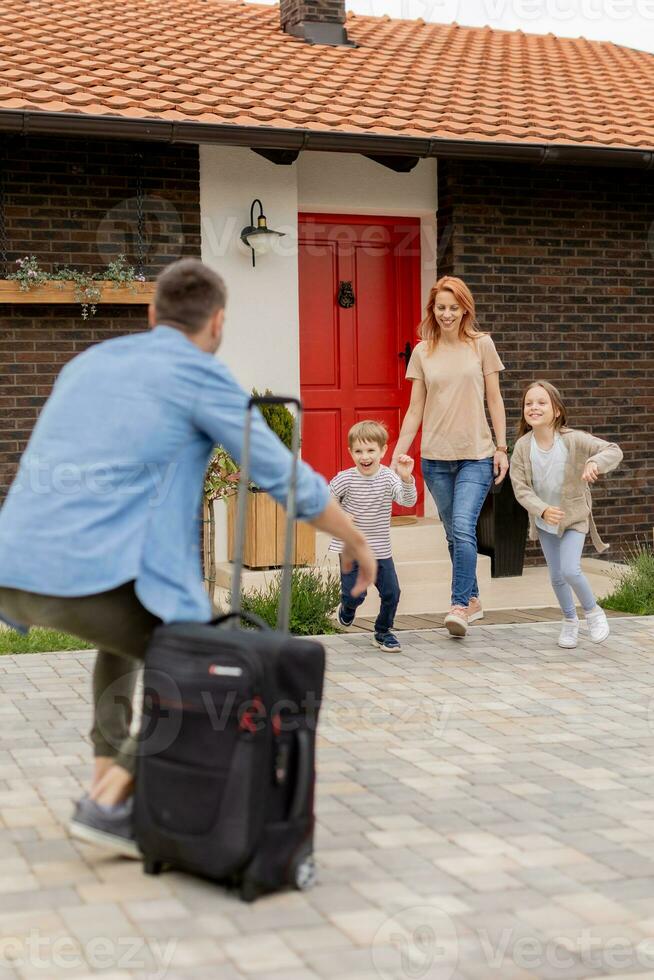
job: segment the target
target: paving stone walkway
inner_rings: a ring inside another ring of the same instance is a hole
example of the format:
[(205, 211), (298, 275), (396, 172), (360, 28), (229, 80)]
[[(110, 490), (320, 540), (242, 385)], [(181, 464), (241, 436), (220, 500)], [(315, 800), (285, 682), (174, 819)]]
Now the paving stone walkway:
[(329, 677), (320, 739), (317, 848), (321, 882), (312, 892), (279, 894), (247, 907), (217, 887), (177, 873), (146, 878), (137, 863), (113, 859), (67, 838), (64, 823), (90, 772), (90, 752), (79, 737), (89, 726), (89, 653), (0, 657), (0, 980), (74, 977), (257, 980), (562, 980), (605, 977), (653, 980), (654, 968), (654, 617), (613, 620), (611, 642), (597, 647), (584, 640), (575, 652), (556, 648), (556, 623), (477, 627), (464, 643), (448, 638), (442, 630), (402, 633), (402, 655), (376, 652), (365, 633), (329, 637)]

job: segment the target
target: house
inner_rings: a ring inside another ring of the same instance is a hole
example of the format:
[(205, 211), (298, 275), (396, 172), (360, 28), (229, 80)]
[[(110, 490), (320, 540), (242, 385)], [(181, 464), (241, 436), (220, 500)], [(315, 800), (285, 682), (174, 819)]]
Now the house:
[[(373, 415), (396, 432), (410, 392), (402, 376), (428, 289), (436, 274), (459, 274), (475, 291), (481, 327), (491, 331), (508, 368), (503, 383), (510, 424), (516, 424), (521, 384), (537, 375), (556, 380), (565, 394), (573, 421), (623, 444), (626, 466), (597, 495), (597, 511), (608, 538), (618, 545), (650, 531), (654, 492), (651, 412), (654, 407), (654, 56), (605, 43), (376, 17), (345, 16), (343, 0), (282, 0), (279, 7), (213, 0), (35, 0), (4, 0), (0, 15), (0, 256), (6, 277), (19, 257), (34, 253), (46, 268), (59, 263), (97, 268), (122, 251), (152, 279), (174, 257), (199, 254), (224, 275), (231, 290), (223, 355), (246, 385), (302, 394), (306, 407), (303, 455), (329, 474), (343, 463), (344, 434), (355, 419)], [(1, 404), (0, 482), (6, 489), (37, 413), (62, 363), (91, 342), (145, 326), (143, 304), (103, 302), (94, 317), (82, 321), (75, 305), (16, 302), (15, 291), (0, 305)], [(282, 233), (270, 253), (253, 259), (240, 234), (263, 210), (270, 228)]]

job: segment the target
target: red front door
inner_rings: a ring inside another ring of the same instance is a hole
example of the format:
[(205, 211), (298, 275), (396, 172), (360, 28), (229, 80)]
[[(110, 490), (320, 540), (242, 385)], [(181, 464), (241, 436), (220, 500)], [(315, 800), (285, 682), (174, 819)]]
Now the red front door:
[[(404, 380), (407, 353), (416, 343), (416, 328), (420, 318), (420, 224), (417, 218), (350, 216), (304, 214), (299, 217), (300, 374), (301, 392), (304, 405), (303, 458), (329, 479), (340, 470), (353, 464), (347, 450), (347, 432), (353, 424), (365, 418), (385, 422), (390, 435), (389, 452), (384, 462), (388, 464), (409, 400), (411, 383)], [(397, 514), (422, 513), (422, 487), (416, 443), (411, 451), (415, 458), (419, 497), (415, 511), (396, 507)]]

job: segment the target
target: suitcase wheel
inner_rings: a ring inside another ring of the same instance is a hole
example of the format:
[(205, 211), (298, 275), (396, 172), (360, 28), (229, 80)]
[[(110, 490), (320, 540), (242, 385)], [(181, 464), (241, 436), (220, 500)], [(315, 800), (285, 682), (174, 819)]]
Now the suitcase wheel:
[(244, 878), (241, 883), (239, 893), (241, 901), (249, 903), (253, 902), (260, 895), (260, 890), (255, 881), (248, 878)]
[(313, 855), (303, 859), (295, 866), (293, 876), (292, 882), (296, 889), (303, 891), (311, 888), (316, 884), (317, 876), (317, 871)]
[(143, 870), (145, 874), (154, 875), (160, 874), (163, 866), (162, 862), (155, 859), (144, 857), (143, 864)]

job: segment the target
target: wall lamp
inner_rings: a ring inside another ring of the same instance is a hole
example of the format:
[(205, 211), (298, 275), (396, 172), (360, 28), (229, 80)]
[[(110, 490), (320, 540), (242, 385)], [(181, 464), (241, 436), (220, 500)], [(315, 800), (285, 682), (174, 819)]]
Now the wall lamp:
[[(255, 268), (255, 258), (257, 254), (262, 255), (270, 251), (274, 241), (285, 234), (268, 228), (261, 201), (256, 198), (252, 203), (250, 211), (250, 224), (242, 229), (240, 236), (242, 242), (252, 250), (252, 264)], [(260, 207), (256, 225), (254, 223), (254, 210), (256, 204)]]

